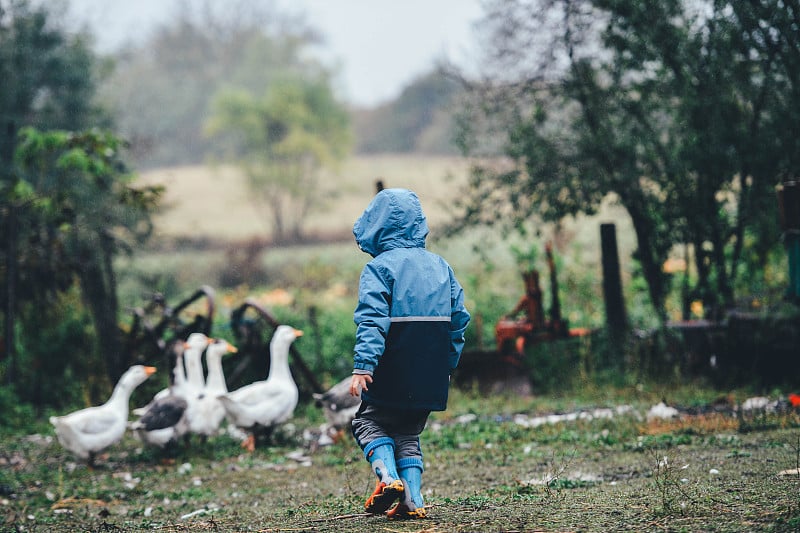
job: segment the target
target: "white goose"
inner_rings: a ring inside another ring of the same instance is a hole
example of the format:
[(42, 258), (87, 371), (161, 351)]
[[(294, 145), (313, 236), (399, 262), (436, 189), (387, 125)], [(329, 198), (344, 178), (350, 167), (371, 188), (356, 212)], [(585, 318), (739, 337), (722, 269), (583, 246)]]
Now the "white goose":
[(206, 364), (208, 371), (204, 387), (198, 393), (196, 398), (192, 400), (188, 409), (189, 428), (190, 432), (201, 435), (204, 439), (216, 434), (221, 423), (225, 419), (226, 411), (218, 397), (228, 392), (222, 365), (222, 357), (229, 354), (238, 352), (236, 348), (224, 340), (219, 339), (212, 342), (206, 350)]
[(202, 356), (205, 349), (212, 341), (204, 333), (195, 332), (188, 337), (185, 343), (184, 360), (186, 380), (180, 392), (182, 396), (187, 402), (186, 414), (187, 430), (187, 440), (193, 423), (192, 420), (197, 412), (195, 406), (205, 384), (205, 380), (202, 363)]
[(54, 427), (58, 441), (66, 449), (83, 459), (87, 459), (88, 465), (92, 468), (97, 453), (118, 442), (124, 435), (128, 420), (130, 393), (156, 371), (155, 367), (135, 365), (127, 370), (118, 381), (109, 400), (103, 405), (82, 409), (63, 416), (52, 416), (49, 420)]
[(202, 355), (206, 348), (212, 341), (203, 333), (196, 332), (189, 335), (185, 344), (184, 356), (185, 374), (186, 377), (182, 392), (187, 399), (200, 393), (205, 383), (205, 381), (202, 364)]
[(219, 396), (231, 424), (249, 433), (248, 437), (242, 442), (242, 446), (250, 451), (255, 450), (255, 432), (260, 431), (268, 432), (291, 417), (298, 402), (298, 389), (292, 377), (288, 362), (289, 349), (294, 340), (302, 335), (302, 331), (284, 325), (277, 327), (270, 344), (270, 366), (269, 375), (266, 380), (255, 382)]

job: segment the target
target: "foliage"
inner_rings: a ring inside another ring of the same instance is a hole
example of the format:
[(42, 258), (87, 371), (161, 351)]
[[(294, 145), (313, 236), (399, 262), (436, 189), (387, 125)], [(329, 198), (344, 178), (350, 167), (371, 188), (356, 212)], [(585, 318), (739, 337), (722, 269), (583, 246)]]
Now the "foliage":
[[(32, 311), (47, 304), (49, 295), (65, 291), (75, 280), (79, 283), (83, 301), (92, 317), (97, 343), (97, 353), (105, 354), (107, 369), (112, 380), (121, 375), (129, 362), (124, 360), (118, 342), (116, 279), (113, 267), (114, 256), (145, 240), (151, 231), (150, 214), (156, 207), (161, 187), (134, 188), (122, 162), (122, 142), (109, 133), (92, 130), (80, 133), (61, 131), (40, 132), (30, 127), (21, 131), (21, 141), (15, 155), (16, 185), (9, 199), (15, 207), (20, 253), (16, 261), (18, 276), (8, 282), (20, 286), (20, 305), (27, 304)], [(31, 320), (40, 321), (41, 315), (31, 313)]]
[[(486, 19), (492, 46), (486, 83), (475, 84), (475, 107), (466, 109), (459, 140), (469, 154), (492, 149), (500, 138), (507, 164), (476, 168), (458, 225), (484, 223), (517, 226), (536, 215), (554, 221), (578, 212), (594, 213), (602, 200), (612, 194), (630, 214), (637, 237), (636, 259), (640, 263), (651, 303), (663, 321), (669, 279), (661, 267), (676, 246), (685, 246), (692, 261), (691, 281), (684, 298), (703, 300), (710, 317), (734, 305), (738, 277), (743, 269), (764, 271), (767, 253), (778, 245), (774, 186), (793, 175), (800, 153), (796, 136), (774, 134), (793, 130), (797, 121), (798, 50), (792, 43), (797, 5), (787, 6), (777, 0), (756, 5), (749, 2), (615, 1), (519, 1), (491, 3)], [(491, 143), (480, 136), (482, 127), (491, 132)]]
[(94, 57), (90, 50), (87, 35), (69, 35), (61, 26), (58, 16), (47, 7), (24, 0), (14, 0), (0, 4), (0, 122), (0, 159), (5, 179), (13, 152), (16, 132), (24, 126), (31, 125), (41, 129), (56, 128), (79, 129), (104, 118), (94, 104), (93, 97), (98, 75)]
[(0, 409), (5, 414), (0, 422), (0, 427), (11, 428), (21, 428), (26, 427), (28, 423), (36, 417), (35, 410), (32, 404), (20, 401), (13, 387), (9, 386), (0, 386)]
[[(48, 10), (41, 6), (35, 7), (23, 0), (0, 4), (0, 198), (2, 226), (9, 229), (0, 235), (0, 242), (4, 256), (2, 276), (4, 282), (3, 305), (7, 317), (14, 315), (14, 303), (7, 300), (14, 296), (23, 302), (41, 298), (54, 290), (63, 289), (70, 281), (54, 267), (58, 259), (41, 252), (43, 248), (25, 247), (24, 255), (18, 251), (17, 225), (24, 226), (25, 220), (18, 220), (17, 209), (34, 208), (42, 212), (52, 209), (48, 202), (29, 205), (37, 199), (32, 185), (16, 176), (13, 169), (13, 159), (20, 129), (33, 125), (40, 128), (80, 129), (90, 123), (96, 114), (92, 104), (92, 97), (96, 83), (93, 58), (83, 37), (68, 37)], [(24, 278), (11, 296), (9, 285), (17, 275), (13, 270), (18, 256), (23, 258), (19, 263), (27, 268), (18, 274)]]
[(102, 99), (114, 113), (121, 135), (130, 140), (133, 159), (138, 168), (203, 162), (213, 151), (219, 140), (204, 135), (204, 125), (211, 115), (211, 103), (221, 90), (232, 87), (261, 95), (269, 85), (290, 75), (297, 77), (317, 68), (305, 52), (320, 39), (303, 21), (283, 16), (270, 5), (242, 0), (221, 4), (205, 0), (199, 3), (178, 3), (170, 22), (157, 29), (139, 45), (132, 45), (114, 55), (115, 69), (101, 89)]
[(23, 309), (18, 326), (18, 366), (13, 386), (19, 402), (33, 405), (39, 412), (46, 407), (63, 408), (89, 405), (93, 400), (109, 396), (111, 388), (103, 372), (98, 370), (105, 368), (104, 360), (95, 351), (95, 335), (90, 316), (80, 301), (79, 291), (74, 287), (52, 297), (46, 306), (38, 307), (29, 304)]
[(591, 342), (587, 339), (579, 338), (574, 338), (533, 345), (527, 349), (524, 360), (526, 373), (529, 377), (534, 390), (543, 393), (555, 391), (561, 388), (574, 388), (583, 382), (596, 375), (590, 361), (592, 350)]
[[(40, 309), (51, 305), (58, 294), (70, 288), (80, 256), (68, 254), (79, 252), (68, 243), (69, 225), (82, 221), (80, 209), (101, 207), (92, 204), (85, 194), (74, 194), (81, 189), (81, 180), (68, 184), (76, 168), (95, 166), (87, 171), (97, 170), (96, 161), (86, 159), (74, 145), (60, 162), (60, 181), (54, 176), (46, 176), (45, 167), (55, 159), (36, 161), (15, 159), (21, 131), (25, 131), (29, 144), (21, 151), (36, 149), (45, 152), (66, 141), (67, 133), (40, 136), (25, 128), (80, 130), (92, 124), (105, 124), (108, 118), (96, 108), (93, 98), (99, 70), (85, 34), (72, 35), (63, 29), (58, 14), (51, 10), (52, 6), (20, 0), (0, 3), (0, 225), (5, 229), (0, 236), (2, 255), (0, 271), (3, 287), (1, 299), (4, 323), (5, 382), (14, 384), (18, 371), (25, 375), (25, 369), (17, 368), (16, 352), (19, 344), (15, 337), (18, 329), (35, 330), (41, 316)], [(18, 319), (21, 312), (28, 322), (21, 324)], [(20, 162), (29, 166), (24, 169), (20, 167)]]
[(357, 153), (366, 154), (390, 153), (453, 154), (458, 151), (453, 142), (453, 119), (456, 103), (463, 92), (462, 87), (439, 68), (417, 78), (407, 85), (396, 99), (373, 109), (352, 111), (357, 140), (355, 148)]
[(274, 82), (268, 86), (261, 97), (256, 97), (246, 90), (229, 89), (219, 92), (213, 103), (213, 113), (207, 125), (207, 131), (212, 137), (227, 136), (231, 146), (222, 156), (240, 167), (248, 178), (251, 192), (261, 209), (269, 216), (274, 241), (280, 242), (301, 237), (303, 223), (311, 210), (319, 207), (334, 190), (321, 182), (320, 171), (327, 167), (334, 167), (346, 154), (349, 143), (347, 114), (336, 101), (326, 75), (312, 79), (290, 78)]

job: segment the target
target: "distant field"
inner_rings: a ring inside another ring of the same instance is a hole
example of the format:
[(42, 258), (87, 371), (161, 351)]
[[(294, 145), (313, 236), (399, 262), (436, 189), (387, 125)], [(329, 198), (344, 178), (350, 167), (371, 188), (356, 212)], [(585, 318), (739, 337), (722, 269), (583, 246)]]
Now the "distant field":
[[(229, 166), (192, 166), (160, 169), (142, 173), (140, 183), (165, 185), (167, 190), (164, 200), (164, 211), (156, 219), (158, 234), (166, 237), (185, 236), (201, 236), (219, 239), (239, 240), (270, 235), (266, 220), (249, 197), (249, 192), (244, 178), (236, 168)], [(376, 180), (381, 179), (387, 187), (409, 187), (418, 193), (432, 226), (446, 219), (440, 202), (452, 199), (454, 188), (466, 182), (468, 166), (465, 160), (457, 158), (386, 155), (353, 158), (346, 162), (338, 172), (325, 178), (321, 185), (325, 188), (329, 203), (324, 210), (311, 215), (305, 228), (310, 233), (335, 234), (349, 232), (355, 219), (362, 211), (374, 193)]]
[[(523, 287), (512, 251), (514, 245), (524, 253), (534, 247), (540, 251), (538, 267), (546, 273), (542, 252), (545, 240), (555, 239), (563, 311), (573, 325), (594, 326), (602, 321), (599, 229), (601, 221), (617, 223), (619, 255), (623, 273), (623, 283), (627, 286), (632, 270), (631, 253), (635, 245), (629, 218), (623, 209), (609, 202), (597, 216), (565, 220), (557, 235), (552, 225), (531, 227), (527, 237), (512, 236), (506, 239), (497, 229), (471, 230), (456, 238), (442, 239), (436, 227), (448, 219), (445, 203), (450, 204), (468, 178), (468, 161), (456, 158), (384, 155), (352, 158), (336, 175), (324, 180), (329, 204), (326, 209), (311, 216), (305, 228), (307, 234), (333, 238), (331, 243), (267, 249), (261, 263), (279, 287), (289, 289), (308, 284), (309, 278), (336, 273), (327, 283), (355, 286), (359, 272), (368, 257), (357, 249), (351, 235), (352, 225), (374, 194), (376, 180), (381, 179), (387, 187), (404, 187), (414, 189), (419, 195), (431, 227), (428, 248), (446, 258), (469, 289), (472, 307), (487, 310), (493, 306), (510, 309), (521, 293)], [(233, 246), (253, 238), (268, 238), (270, 234), (265, 220), (248, 199), (249, 193), (243, 176), (233, 167), (194, 166), (161, 169), (143, 173), (140, 182), (167, 186), (163, 212), (155, 219), (157, 236), (169, 239), (188, 237), (207, 239)], [(142, 279), (171, 276), (179, 294), (185, 294), (201, 284), (219, 286), (219, 273), (230, 263), (229, 251), (217, 246), (207, 250), (185, 249), (138, 253), (132, 262), (123, 261), (125, 271), (136, 275), (121, 276), (125, 296), (134, 303), (153, 281), (146, 281), (143, 289), (140, 285)]]
[[(329, 202), (325, 209), (311, 215), (305, 228), (309, 234), (342, 236), (349, 238), (353, 223), (374, 195), (376, 180), (381, 179), (387, 187), (404, 187), (413, 189), (418, 193), (432, 229), (430, 245), (438, 251), (448, 247), (448, 258), (460, 262), (472, 262), (476, 259), (470, 250), (475, 246), (496, 261), (508, 263), (510, 246), (495, 230), (479, 231), (448, 242), (437, 241), (436, 227), (449, 219), (446, 210), (468, 179), (469, 164), (464, 158), (394, 155), (351, 158), (337, 173), (323, 180)], [(142, 183), (166, 185), (163, 212), (156, 217), (156, 234), (165, 237), (203, 237), (234, 242), (270, 235), (265, 218), (250, 200), (247, 185), (242, 175), (233, 167), (192, 166), (160, 169), (144, 173), (139, 178)], [(605, 221), (617, 224), (620, 259), (624, 270), (635, 244), (629, 217), (623, 209), (609, 202), (597, 216), (565, 220), (561, 226), (556, 244), (557, 256), (578, 255), (574, 259), (585, 268), (594, 269), (599, 263), (599, 225)], [(534, 228), (526, 243), (516, 243), (522, 250), (531, 245), (541, 246), (555, 235), (552, 226)]]

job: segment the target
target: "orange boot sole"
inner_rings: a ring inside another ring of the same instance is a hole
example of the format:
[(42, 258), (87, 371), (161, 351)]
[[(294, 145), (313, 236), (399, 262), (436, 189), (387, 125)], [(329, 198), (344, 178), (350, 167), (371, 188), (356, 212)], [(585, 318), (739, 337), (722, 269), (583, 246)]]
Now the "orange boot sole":
[(426, 518), (427, 514), (425, 508), (421, 507), (411, 510), (407, 504), (400, 502), (386, 514), (389, 519), (421, 519)]
[(400, 498), (404, 490), (403, 482), (399, 480), (395, 480), (388, 484), (379, 481), (376, 486), (375, 490), (365, 502), (365, 512), (372, 514), (384, 514), (398, 498)]

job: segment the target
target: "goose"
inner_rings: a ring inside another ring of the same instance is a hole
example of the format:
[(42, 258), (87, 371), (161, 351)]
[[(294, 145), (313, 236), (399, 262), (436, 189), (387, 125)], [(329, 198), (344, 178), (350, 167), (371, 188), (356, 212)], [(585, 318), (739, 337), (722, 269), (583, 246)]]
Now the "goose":
[(185, 342), (173, 342), (171, 349), (175, 357), (175, 364), (171, 373), (169, 385), (155, 394), (149, 403), (146, 405), (132, 410), (132, 414), (141, 417), (150, 409), (153, 403), (171, 395), (181, 395), (186, 383), (186, 377), (183, 359), (183, 352), (185, 349)]
[(224, 407), (229, 422), (238, 428), (245, 431), (248, 435), (242, 443), (242, 447), (252, 452), (255, 448), (255, 432), (268, 432), (291, 417), (298, 402), (298, 389), (292, 377), (288, 362), (290, 345), (304, 333), (286, 325), (280, 325), (275, 331), (270, 343), (270, 367), (267, 379), (246, 385), (236, 390), (218, 396)]
[[(189, 335), (184, 344), (185, 349), (183, 354), (185, 369), (185, 374), (186, 378), (182, 388), (179, 391), (180, 396), (185, 399), (187, 403), (186, 412), (186, 430), (185, 435), (188, 442), (191, 433), (192, 423), (192, 418), (197, 411), (194, 407), (205, 385), (205, 379), (203, 371), (202, 360), (203, 353), (212, 340), (204, 334), (199, 332), (196, 332)], [(193, 424), (197, 425), (197, 421)]]
[(185, 398), (173, 393), (153, 400), (139, 419), (131, 423), (129, 427), (139, 439), (147, 444), (162, 448), (177, 443), (178, 439), (188, 431), (188, 424), (186, 418), (186, 412), (188, 404)]
[(179, 342), (176, 346), (176, 362), (173, 372), (174, 380), (171, 386), (156, 394), (148, 405), (132, 412), (141, 417), (129, 425), (135, 436), (147, 444), (162, 447), (176, 443), (182, 435), (187, 435), (190, 428), (189, 417), (189, 407), (196, 399), (204, 385), (204, 380), (201, 360), (203, 351), (211, 340), (204, 333), (192, 333), (185, 342)]
[(191, 401), (188, 408), (187, 417), (189, 421), (189, 431), (206, 439), (217, 432), (221, 423), (225, 418), (226, 414), (225, 409), (217, 397), (228, 392), (222, 365), (222, 357), (228, 354), (236, 353), (237, 349), (225, 340), (219, 339), (213, 341), (206, 350), (206, 360), (208, 372), (204, 386), (198, 392), (196, 398)]
[(186, 409), (188, 404), (183, 394), (186, 382), (183, 359), (184, 343), (175, 343), (174, 349), (176, 361), (173, 371), (173, 381), (169, 387), (157, 393), (151, 401), (144, 407), (133, 410), (133, 414), (138, 415), (139, 419), (130, 423), (129, 427), (137, 438), (146, 444), (161, 448), (177, 443), (179, 437), (188, 431), (188, 423), (186, 419)]
[(326, 423), (324, 430), (334, 441), (338, 440), (350, 426), (361, 403), (360, 397), (354, 397), (350, 393), (351, 376), (348, 376), (323, 393), (314, 393), (313, 397), (317, 406), (322, 408)]
[(111, 396), (107, 402), (99, 406), (89, 407), (61, 416), (50, 416), (49, 421), (54, 426), (57, 439), (62, 446), (82, 459), (86, 459), (89, 467), (93, 468), (96, 454), (121, 440), (127, 427), (129, 402), (132, 391), (156, 371), (155, 367), (139, 365), (134, 365), (125, 372), (115, 386)]
[(207, 347), (213, 340), (209, 338), (203, 333), (196, 332), (189, 335), (184, 345), (185, 349), (184, 354), (185, 376), (185, 380), (182, 390), (182, 394), (188, 398), (198, 395), (204, 386), (205, 380), (202, 364), (202, 356)]

